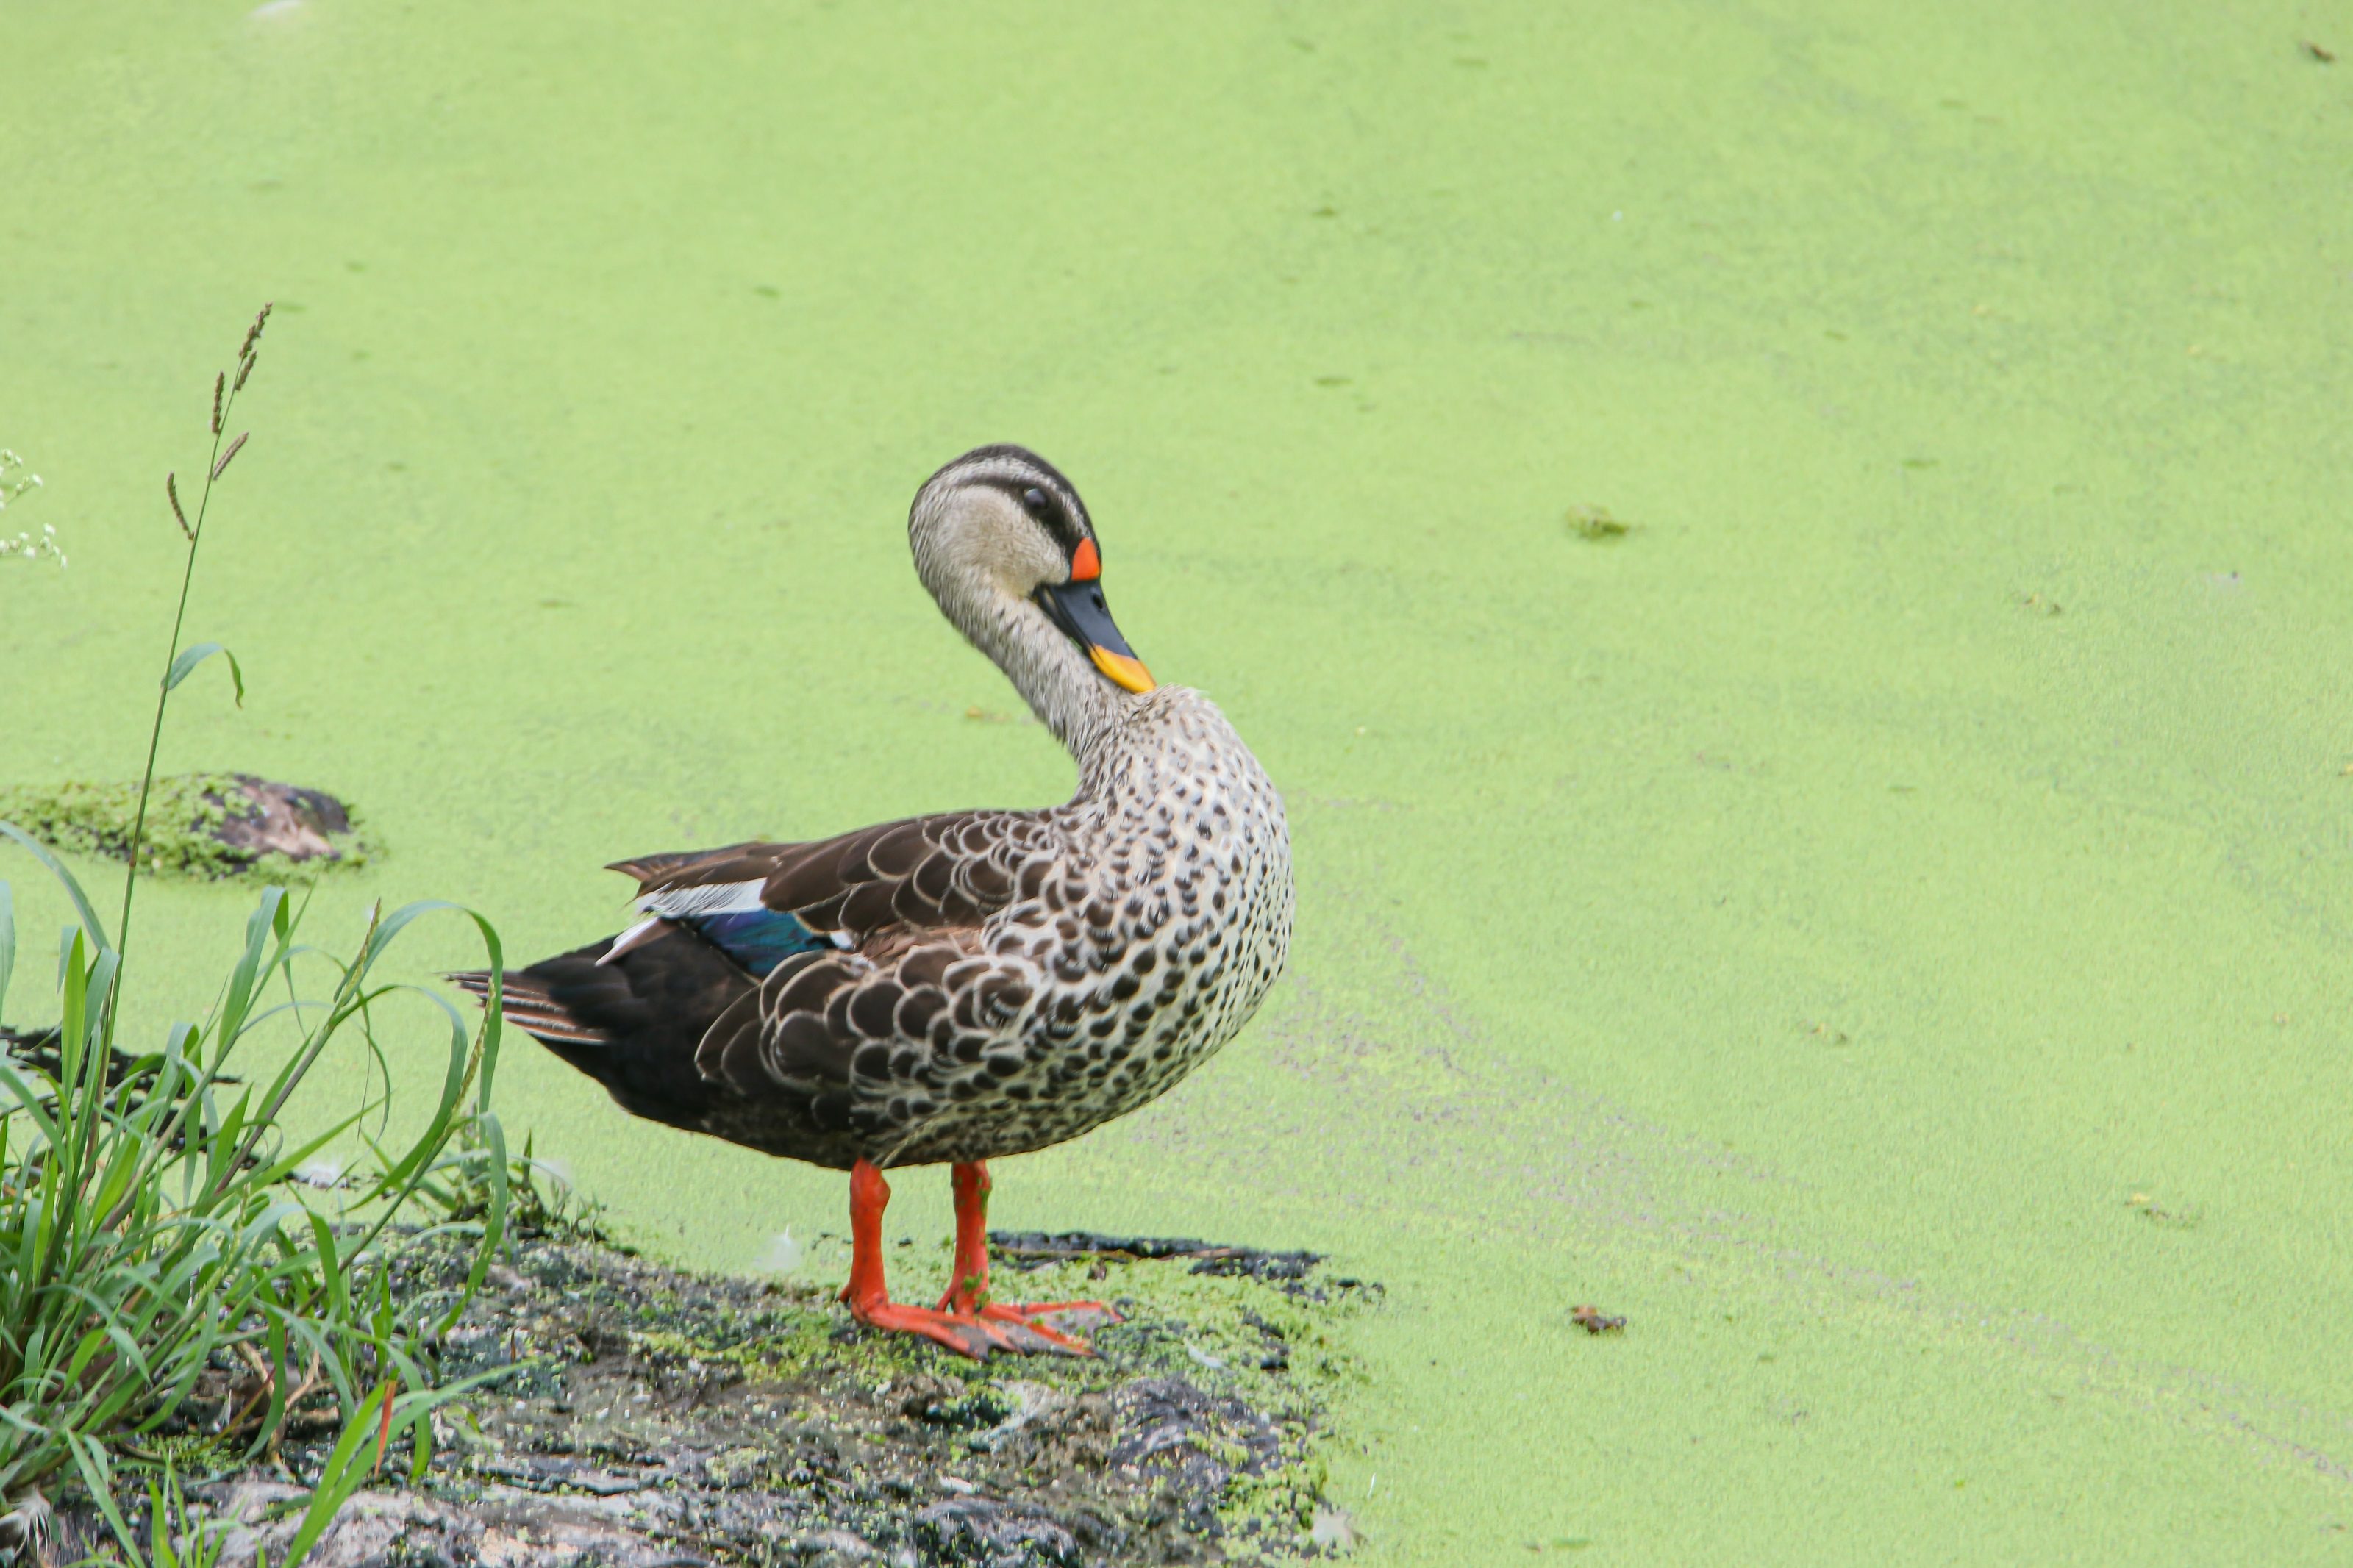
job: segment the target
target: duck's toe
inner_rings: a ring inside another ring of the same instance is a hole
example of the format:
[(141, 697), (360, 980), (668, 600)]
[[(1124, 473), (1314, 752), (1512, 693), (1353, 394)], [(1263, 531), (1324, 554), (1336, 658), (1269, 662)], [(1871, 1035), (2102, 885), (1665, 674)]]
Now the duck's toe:
[(1120, 1314), (1106, 1303), (1089, 1300), (1039, 1303), (989, 1302), (978, 1308), (978, 1316), (991, 1322), (1004, 1324), (1036, 1336), (1040, 1336), (1071, 1354), (1092, 1356), (1094, 1352), (1088, 1342), (1040, 1321), (1058, 1314), (1092, 1314), (1112, 1324), (1123, 1321)]
[(854, 1318), (883, 1331), (913, 1333), (928, 1338), (950, 1350), (976, 1360), (985, 1359), (994, 1350), (1014, 1354), (1092, 1355), (1084, 1342), (1027, 1321), (1012, 1310), (984, 1307), (975, 1315), (886, 1301), (851, 1307)]

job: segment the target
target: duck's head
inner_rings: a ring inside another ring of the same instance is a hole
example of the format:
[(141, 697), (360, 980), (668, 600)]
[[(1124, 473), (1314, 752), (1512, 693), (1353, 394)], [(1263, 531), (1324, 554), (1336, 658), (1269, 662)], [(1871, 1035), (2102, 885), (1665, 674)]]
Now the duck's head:
[(1102, 556), (1086, 508), (1070, 481), (1044, 458), (1018, 446), (995, 445), (969, 451), (935, 471), (917, 494), (909, 517), (910, 538), (919, 575), (953, 623), (1004, 669), (1059, 732), (1057, 694), (1039, 689), (1039, 682), (1102, 684), (1136, 694), (1153, 691), (1155, 683), (1112, 620), (1101, 586)]

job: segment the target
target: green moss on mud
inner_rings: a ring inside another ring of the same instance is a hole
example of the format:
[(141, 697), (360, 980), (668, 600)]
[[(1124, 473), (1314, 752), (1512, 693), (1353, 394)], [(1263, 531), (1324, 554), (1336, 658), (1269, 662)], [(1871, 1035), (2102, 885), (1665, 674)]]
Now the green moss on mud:
[[(238, 842), (266, 826), (265, 811), (252, 792), (260, 783), (232, 773), (200, 773), (156, 779), (150, 795), (143, 832), (142, 866), (155, 873), (206, 879), (256, 874), (273, 881), (309, 879), (327, 866), (353, 868), (365, 864), (375, 851), (355, 812), (327, 796), (279, 785), (259, 786), (279, 792), (328, 851), (301, 857)], [(139, 784), (72, 782), (0, 790), (0, 820), (11, 821), (53, 848), (117, 859), (127, 858), (138, 814)]]
[[(1321, 1456), (1336, 1397), (1361, 1380), (1350, 1330), (1379, 1293), (1350, 1280), (1194, 1273), (1192, 1259), (1092, 1256), (1024, 1271), (1001, 1260), (995, 1282), (1000, 1299), (1107, 1300), (1119, 1321), (1081, 1314), (1062, 1325), (1090, 1340), (1096, 1354), (965, 1360), (918, 1338), (873, 1332), (853, 1322), (824, 1284), (689, 1276), (578, 1239), (533, 1241), (500, 1269), (442, 1344), (442, 1376), (497, 1375), (439, 1426), (448, 1443), (425, 1485), (447, 1507), (500, 1487), (551, 1495), (590, 1485), (599, 1496), (643, 1497), (647, 1536), (732, 1560), (758, 1561), (756, 1542), (852, 1536), (866, 1549), (932, 1561), (1065, 1561), (1127, 1564), (1278, 1560), (1319, 1552), (1318, 1516), (1332, 1516)], [(456, 1282), (454, 1259), (396, 1283), (396, 1295), (426, 1310)]]

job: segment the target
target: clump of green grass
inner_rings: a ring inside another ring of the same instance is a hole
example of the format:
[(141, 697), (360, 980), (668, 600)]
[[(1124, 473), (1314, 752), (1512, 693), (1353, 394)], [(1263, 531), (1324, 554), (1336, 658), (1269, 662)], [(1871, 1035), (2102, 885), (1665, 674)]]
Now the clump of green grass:
[[(114, 1495), (122, 1467), (145, 1467), (152, 1479), (150, 1522), (188, 1516), (174, 1468), (184, 1458), (259, 1456), (296, 1415), (340, 1421), (343, 1432), (319, 1477), (309, 1512), (279, 1568), (298, 1562), (396, 1438), (409, 1438), (415, 1471), (428, 1459), (428, 1410), (460, 1389), (436, 1386), (427, 1341), (456, 1310), (429, 1322), (394, 1303), (388, 1270), (404, 1249), (454, 1232), (471, 1239), (468, 1296), (483, 1279), (506, 1215), (508, 1161), (489, 1101), (502, 1019), (495, 986), (477, 1036), (441, 997), (379, 977), (389, 947), (407, 927), (446, 903), (371, 910), (348, 958), (300, 942), (302, 912), (281, 887), (263, 889), (215, 1002), (199, 1022), (173, 1021), (153, 1054), (128, 1060), (115, 1044), (140, 862), (160, 797), (154, 766), (172, 692), (221, 645), (181, 646), (187, 597), (215, 489), (248, 437), (226, 437), (229, 416), (255, 366), (266, 306), (213, 390), (210, 454), (193, 520), (172, 477), (165, 490), (185, 545), (183, 580), (125, 849), (129, 865), (111, 934), (80, 884), (32, 832), (0, 820), (0, 835), (33, 855), (62, 888), (78, 917), (60, 940), (58, 1030), (42, 1048), (0, 1058), (0, 1552), (37, 1542), (48, 1510), (42, 1489), (69, 1476), (84, 1485), (129, 1562), (178, 1563), (166, 1529), (142, 1544)], [(375, 1029), (399, 993), (425, 996), (447, 1026), (447, 1063), (438, 1104), (412, 1142), (388, 1145), (332, 1212), (288, 1181), (328, 1144), (383, 1114), (386, 1089), (339, 1123), (299, 1140), (285, 1121), (289, 1106), (340, 1033), (356, 1025), (381, 1062)], [(486, 1149), (484, 1213), (421, 1229), (396, 1226), (462, 1131)], [(16, 952), (12, 897), (0, 881), (0, 1004), (4, 1004)], [(472, 916), (493, 975), (503, 968), (496, 932)], [(257, 1035), (280, 1047), (258, 1058)]]
[[(527, 1136), (522, 1153), (510, 1157), (483, 1135), (482, 1127), (470, 1119), (459, 1124), (455, 1138), (429, 1168), (417, 1193), (417, 1205), (439, 1215), (443, 1224), (465, 1225), (483, 1221), (504, 1202), (503, 1236), (509, 1239), (549, 1239), (597, 1246), (624, 1256), (635, 1256), (635, 1248), (620, 1241), (607, 1228), (604, 1205), (581, 1196), (560, 1167), (536, 1158), (533, 1140)], [(491, 1167), (501, 1159), (505, 1163), (503, 1178)]]
[(0, 790), (0, 814), (52, 847), (128, 861), (142, 797), (147, 806), (138, 856), (147, 871), (211, 879), (250, 875), (278, 881), (306, 880), (325, 867), (353, 868), (365, 865), (374, 850), (355, 813), (335, 802), (326, 802), (343, 825), (315, 820), (311, 829), (331, 847), (327, 853), (300, 859), (282, 852), (258, 852), (236, 829), (260, 826), (263, 815), (250, 789), (260, 782), (237, 773), (201, 773), (127, 784), (74, 783)]

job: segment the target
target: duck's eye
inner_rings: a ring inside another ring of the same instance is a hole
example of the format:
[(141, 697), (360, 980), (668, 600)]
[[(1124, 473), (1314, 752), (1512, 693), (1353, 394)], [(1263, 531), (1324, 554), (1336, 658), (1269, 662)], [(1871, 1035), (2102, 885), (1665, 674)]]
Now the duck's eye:
[(1025, 489), (1021, 497), (1021, 503), (1026, 510), (1032, 518), (1043, 522), (1051, 521), (1052, 509), (1049, 499), (1043, 491), (1035, 488)]

